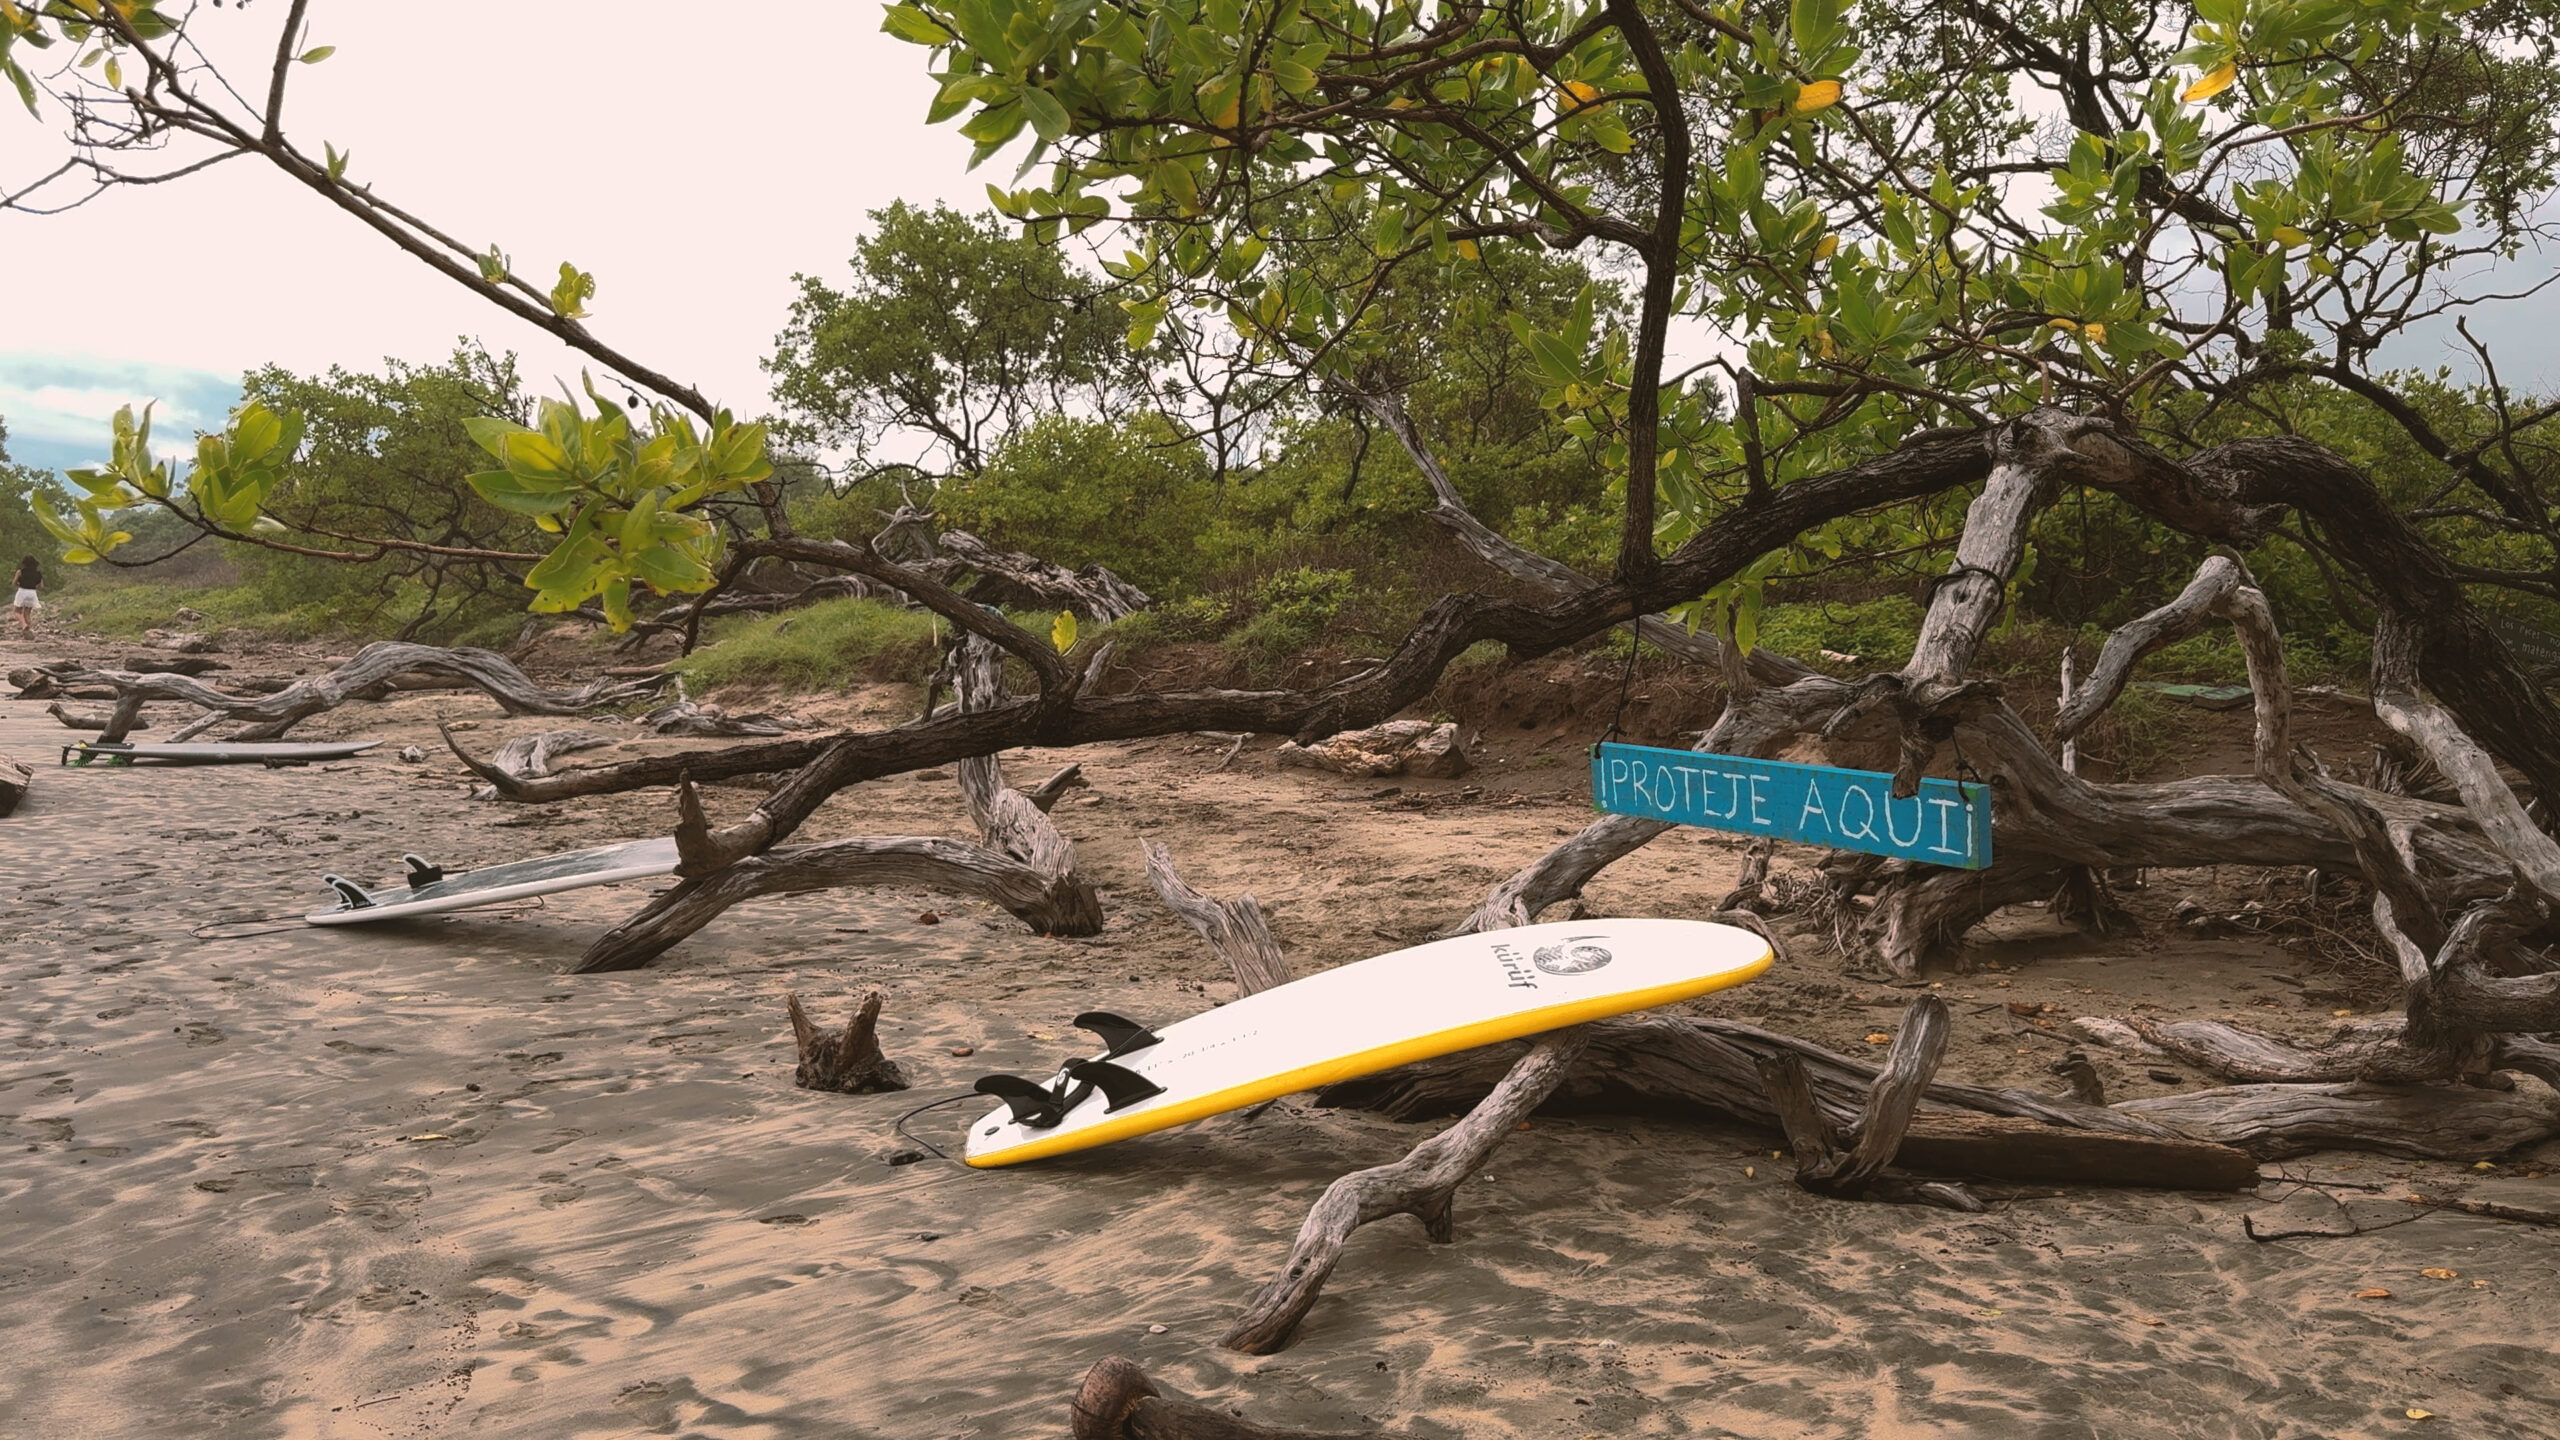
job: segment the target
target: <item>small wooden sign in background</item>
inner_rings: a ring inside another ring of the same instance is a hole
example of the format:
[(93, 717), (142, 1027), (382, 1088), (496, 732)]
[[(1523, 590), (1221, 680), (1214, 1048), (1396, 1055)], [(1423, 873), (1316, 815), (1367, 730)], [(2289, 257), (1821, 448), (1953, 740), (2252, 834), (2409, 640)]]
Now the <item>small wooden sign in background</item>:
[(1992, 860), (1991, 792), (1981, 784), (1925, 777), (1916, 796), (1896, 800), (1887, 773), (1612, 743), (1592, 748), (1594, 808), (1607, 812), (1820, 846), (1900, 857), (1954, 868), (1981, 869)]

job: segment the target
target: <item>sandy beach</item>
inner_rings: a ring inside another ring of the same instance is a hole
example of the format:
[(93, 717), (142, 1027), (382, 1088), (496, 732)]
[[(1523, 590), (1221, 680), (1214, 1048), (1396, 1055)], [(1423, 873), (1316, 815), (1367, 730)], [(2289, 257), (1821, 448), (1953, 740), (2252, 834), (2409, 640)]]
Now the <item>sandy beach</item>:
[[(953, 1146), (976, 1101), (894, 1121), (994, 1070), (1043, 1071), (1073, 1044), (1067, 1018), (1088, 1007), (1173, 1019), (1235, 993), (1222, 965), (1145, 889), (1141, 840), (1162, 841), (1204, 892), (1255, 891), (1301, 971), (1418, 941), (1587, 817), (1575, 738), (1515, 746), (1463, 781), (1363, 780), (1274, 768), (1264, 739), (1220, 771), (1221, 744), (1188, 738), (1006, 758), (1018, 782), (1075, 759), (1092, 783), (1057, 811), (1103, 889), (1109, 928), (1090, 940), (1041, 939), (992, 907), (919, 892), (837, 892), (744, 904), (640, 973), (561, 975), (592, 937), (638, 908), (641, 887), (584, 890), (498, 911), (358, 930), (301, 927), (327, 869), (381, 880), (408, 850), (465, 866), (666, 832), (663, 793), (527, 807), (473, 802), (433, 723), (467, 719), (475, 748), (561, 722), (507, 719), (478, 694), (427, 692), (319, 716), (295, 738), (382, 737), (366, 756), (305, 769), (54, 768), (66, 732), (34, 701), (0, 699), (0, 752), (41, 767), (32, 796), (0, 829), (0, 1324), (16, 1353), (0, 1379), (0, 1433), (68, 1437), (1042, 1436), (1063, 1434), (1075, 1379), (1114, 1352), (1194, 1397), (1272, 1425), (1466, 1436), (2560, 1436), (2560, 1232), (2442, 1214), (2353, 1238), (2251, 1243), (2243, 1216), (2299, 1227), (2401, 1217), (2410, 1188), (2560, 1208), (2560, 1144), (2487, 1171), (2342, 1153), (2285, 1161), (2255, 1196), (2085, 1190), (2007, 1198), (1980, 1216), (1820, 1199), (1796, 1190), (1769, 1134), (1728, 1124), (1542, 1115), (1459, 1193), (1456, 1244), (1436, 1247), (1401, 1219), (1364, 1229), (1291, 1350), (1251, 1359), (1215, 1345), (1333, 1177), (1399, 1155), (1429, 1131), (1294, 1101), (1057, 1161), (984, 1173), (918, 1151)], [(2323, 1026), (2352, 984), (2309, 954), (2254, 940), (2067, 936), (2024, 916), (1978, 952), (2000, 968), (1936, 976), (1960, 1020), (1948, 1075), (2050, 1088), (2059, 1045), (2006, 1004)], [(1700, 1005), (1854, 1050), (1910, 998), (1807, 947), (1794, 966)], [(794, 1089), (785, 991), (837, 1021), (872, 987), (888, 994), (882, 1039), (915, 1088), (863, 1098)], [(1680, 831), (1610, 871), (1588, 897), (1602, 913), (1701, 915), (1731, 880), (1738, 846)], [(847, 790), (804, 834), (968, 833), (954, 783), (938, 772)], [(840, 718), (914, 703), (886, 691), (794, 707)], [(2159, 1092), (2141, 1064), (2101, 1057), (2113, 1096)], [(580, 756), (604, 761), (679, 743), (648, 740)], [(49, 645), (0, 652), (9, 666), (64, 653)]]

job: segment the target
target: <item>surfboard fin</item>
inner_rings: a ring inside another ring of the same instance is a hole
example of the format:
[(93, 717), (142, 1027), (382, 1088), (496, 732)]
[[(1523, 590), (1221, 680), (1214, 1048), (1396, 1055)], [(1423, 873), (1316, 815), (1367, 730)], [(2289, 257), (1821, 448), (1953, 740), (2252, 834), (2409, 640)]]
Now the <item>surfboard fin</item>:
[(415, 890), (440, 881), (446, 878), (446, 871), (440, 866), (431, 863), (418, 854), (410, 853), (403, 856), (408, 887)]
[(1113, 1013), (1096, 1010), (1077, 1015), (1072, 1022), (1075, 1026), (1093, 1032), (1105, 1042), (1107, 1047), (1105, 1059), (1113, 1059), (1159, 1043), (1160, 1037), (1143, 1025)]
[(1105, 1060), (1080, 1060), (1067, 1061), (1062, 1070), (1069, 1078), (1102, 1091), (1106, 1099), (1106, 1112), (1116, 1112), (1128, 1106), (1165, 1093), (1165, 1088), (1132, 1071)]
[(371, 908), (374, 903), (371, 897), (362, 887), (335, 874), (325, 874), (321, 880), (340, 896), (342, 909), (351, 910)]
[(1068, 1108), (1063, 1097), (1048, 1087), (1018, 1076), (998, 1074), (981, 1077), (975, 1083), (973, 1091), (1000, 1099), (1007, 1105), (1012, 1123), (1038, 1129), (1052, 1128), (1062, 1122)]

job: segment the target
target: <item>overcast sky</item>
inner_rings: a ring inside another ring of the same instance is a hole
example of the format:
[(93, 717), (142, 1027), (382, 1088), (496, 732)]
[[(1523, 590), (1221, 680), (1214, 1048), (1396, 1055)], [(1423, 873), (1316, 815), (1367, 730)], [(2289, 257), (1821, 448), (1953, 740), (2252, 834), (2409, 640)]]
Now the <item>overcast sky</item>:
[[(758, 364), (784, 321), (795, 271), (840, 275), (867, 211), (899, 198), (983, 208), (986, 180), (1011, 181), (1008, 160), (966, 173), (967, 144), (949, 127), (925, 127), (927, 52), (881, 34), (872, 0), (779, 0), (737, 11), (661, 0), (457, 0), (435, 5), (319, 0), (308, 42), (339, 47), (325, 63), (296, 69), (286, 127), (312, 153), (325, 140), (352, 154), (349, 174), (474, 245), (496, 241), (520, 273), (546, 287), (565, 258), (598, 276), (590, 326), (599, 336), (744, 413), (761, 413), (767, 394)], [(174, 446), (222, 420), (243, 370), (272, 361), (305, 373), (443, 358), (465, 334), (520, 353), (534, 385), (576, 375), (584, 359), (427, 269), (313, 194), (245, 158), (171, 185), (112, 193), (67, 216), (0, 215), (0, 254), (11, 258), (9, 294), (0, 305), (0, 413), (19, 461), (60, 466), (98, 457), (116, 406), (157, 398), (155, 439)], [(2560, 293), (2490, 309), (2473, 320), (2515, 389), (2560, 389)], [(282, 5), (198, 11), (201, 37), (244, 78), (260, 76)], [(59, 116), (30, 122), (12, 101), (0, 105), (0, 185), (54, 164)], [(2448, 327), (2391, 355), (2397, 364), (2473, 368)], [(2549, 273), (2548, 257), (2528, 257), (2529, 278)]]
[[(841, 274), (866, 211), (900, 198), (984, 208), (984, 182), (1010, 180), (1004, 161), (967, 174), (968, 145), (948, 127), (925, 127), (927, 51), (878, 33), (880, 7), (865, 0), (777, 0), (739, 11), (659, 0), (452, 0), (434, 5), (318, 0), (309, 42), (339, 47), (323, 64), (296, 68), (286, 128), (315, 155), (324, 139), (353, 155), (348, 174), (473, 245), (497, 242), (520, 273), (546, 289), (565, 258), (598, 276), (589, 325), (600, 337), (748, 414), (762, 410), (766, 387), (758, 365), (784, 320), (795, 272)], [(308, 191), (245, 158), (171, 185), (112, 193), (67, 216), (0, 215), (0, 255), (11, 257), (9, 294), (0, 304), (0, 409), (16, 459), (54, 465), (94, 456), (117, 405), (159, 397), (155, 434), (181, 442), (222, 418), (242, 371), (272, 361), (303, 372), (444, 357), (463, 334), (521, 353), (529, 381), (576, 375), (585, 359), (430, 270)], [(59, 115), (37, 124), (0, 91), (0, 186), (54, 164)], [(206, 36), (269, 52), (282, 4), (197, 12)]]

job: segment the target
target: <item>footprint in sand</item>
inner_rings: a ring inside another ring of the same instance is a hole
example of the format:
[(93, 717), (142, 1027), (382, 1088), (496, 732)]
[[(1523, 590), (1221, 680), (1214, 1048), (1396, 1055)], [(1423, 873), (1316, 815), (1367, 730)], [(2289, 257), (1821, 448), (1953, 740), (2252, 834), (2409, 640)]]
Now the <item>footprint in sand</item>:
[(191, 1047), (221, 1044), (227, 1037), (223, 1031), (210, 1023), (194, 1022), (182, 1027), (173, 1027), (173, 1033), (184, 1035), (186, 1044)]

